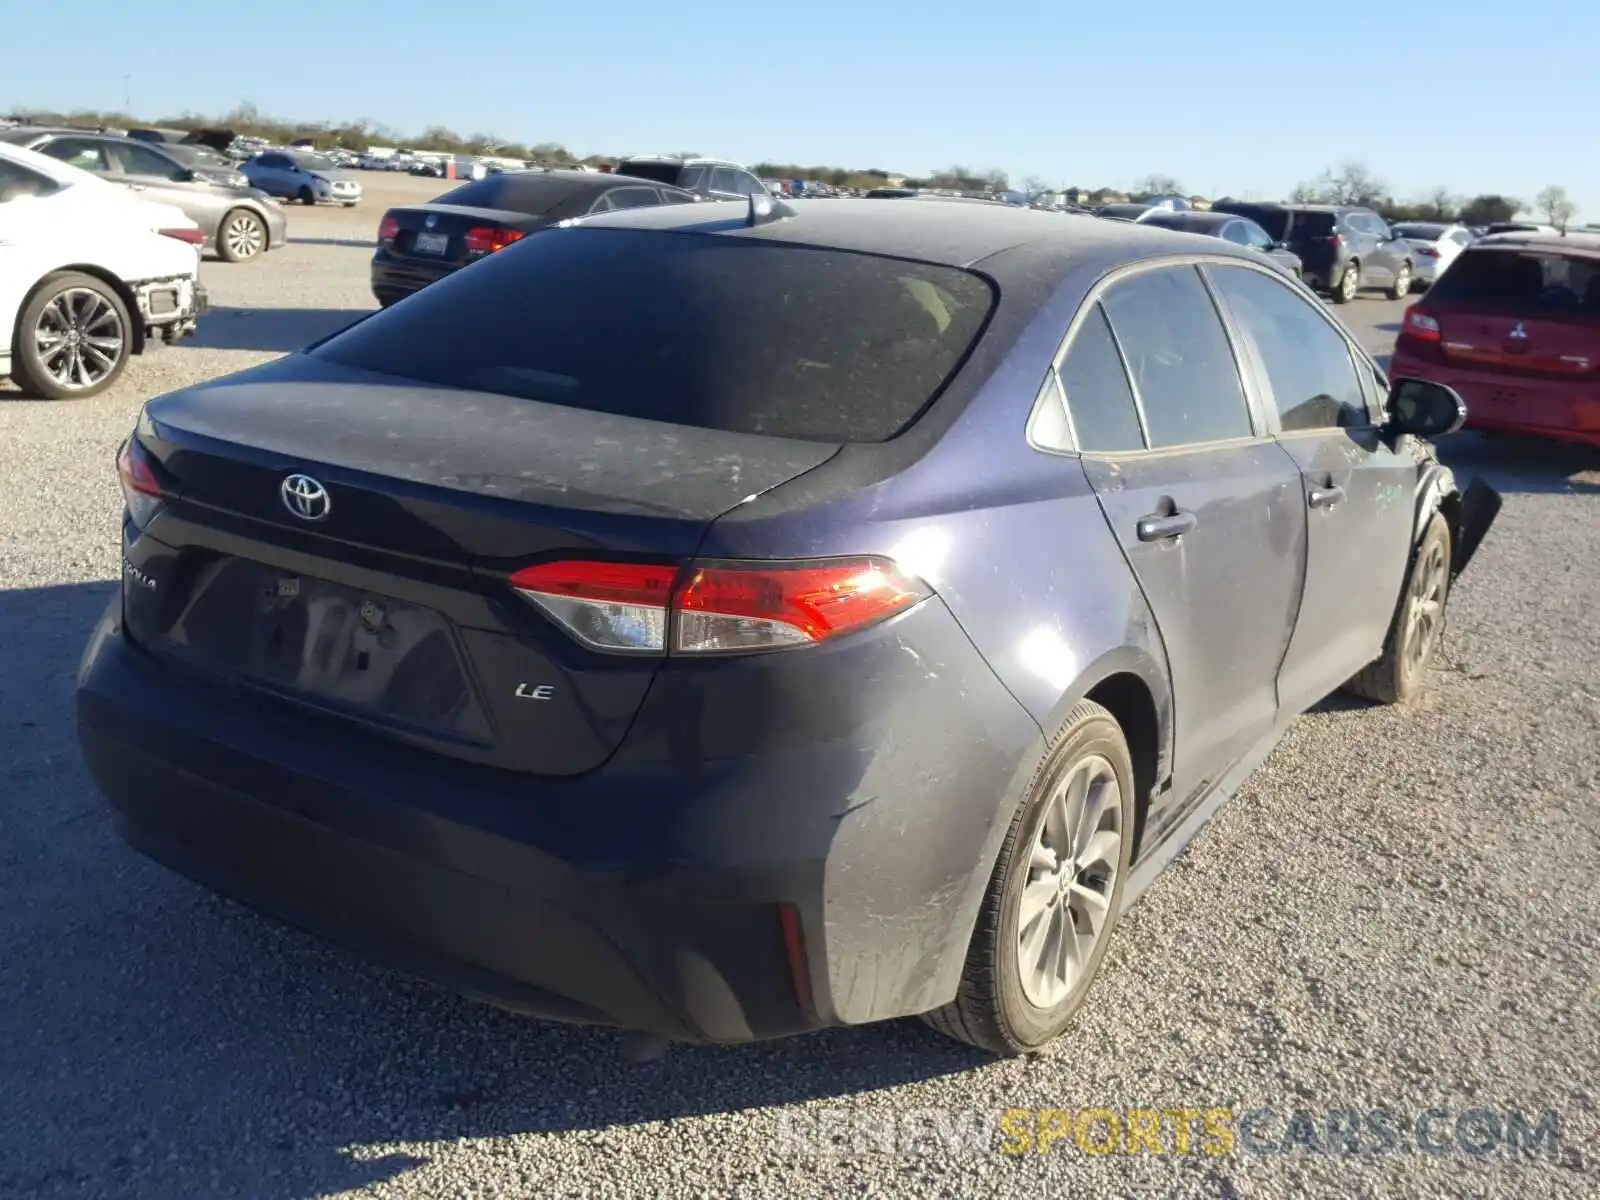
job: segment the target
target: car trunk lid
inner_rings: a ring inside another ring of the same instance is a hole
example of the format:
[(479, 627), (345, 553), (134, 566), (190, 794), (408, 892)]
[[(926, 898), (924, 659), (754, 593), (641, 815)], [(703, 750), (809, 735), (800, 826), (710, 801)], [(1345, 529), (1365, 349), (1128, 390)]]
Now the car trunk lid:
[[(835, 445), (679, 426), (401, 380), (300, 355), (151, 402), (138, 435), (173, 497), (129, 548), (129, 563), (156, 587), (129, 590), (128, 629), (141, 644), (458, 757), (539, 774), (571, 774), (597, 768), (616, 747), (645, 695), (660, 658), (600, 654), (580, 645), (508, 585), (512, 572), (565, 557), (685, 562), (717, 515), (830, 459)], [(308, 518), (284, 483), (296, 475), (327, 501)]]
[(464, 264), (521, 237), (544, 223), (544, 218), (509, 210), (432, 203), (391, 209), (386, 216), (394, 225), (385, 224), (380, 240), (391, 255), (433, 263)]

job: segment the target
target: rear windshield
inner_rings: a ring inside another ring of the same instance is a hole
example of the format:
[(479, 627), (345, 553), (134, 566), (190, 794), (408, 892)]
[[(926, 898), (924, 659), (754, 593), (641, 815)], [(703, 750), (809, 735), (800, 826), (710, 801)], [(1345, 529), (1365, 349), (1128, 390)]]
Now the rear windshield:
[(1466, 303), (1474, 307), (1524, 313), (1578, 313), (1600, 315), (1600, 260), (1559, 255), (1467, 248), (1451, 265), (1429, 291), (1429, 303)]
[(614, 173), (676, 185), (683, 169), (683, 164), (672, 162), (659, 162), (626, 160), (618, 164)]
[(488, 391), (582, 409), (714, 429), (829, 442), (875, 442), (898, 434), (933, 400), (977, 339), (994, 302), (987, 282), (956, 268), (720, 235), (617, 229), (553, 229), (533, 235), (375, 315), (310, 351), (316, 358), (429, 383)]
[(1294, 212), (1292, 234), (1295, 239), (1326, 237), (1332, 235), (1335, 229), (1335, 215), (1330, 212)]
[(1274, 241), (1288, 241), (1289, 213), (1283, 209), (1252, 205), (1245, 203), (1228, 204), (1224, 211), (1252, 219), (1265, 230)]
[(464, 184), (433, 201), (456, 206), (506, 210), (534, 215), (539, 215), (549, 211), (573, 194), (577, 185), (570, 179), (538, 172), (513, 172), (487, 175), (483, 179)]
[(1438, 240), (1446, 231), (1448, 227), (1441, 224), (1417, 223), (1403, 223), (1393, 226), (1393, 230), (1398, 236), (1411, 239), (1430, 241)]

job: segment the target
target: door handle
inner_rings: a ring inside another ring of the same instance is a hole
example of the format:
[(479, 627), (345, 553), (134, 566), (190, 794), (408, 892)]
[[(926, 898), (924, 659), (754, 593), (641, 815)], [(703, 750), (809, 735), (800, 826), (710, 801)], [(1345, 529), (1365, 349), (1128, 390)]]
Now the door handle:
[(1144, 542), (1150, 542), (1176, 539), (1191, 531), (1197, 526), (1198, 520), (1196, 514), (1185, 510), (1167, 515), (1152, 514), (1140, 519), (1137, 525), (1137, 537)]
[(128, 186), (130, 190), (137, 191), (141, 191), (146, 190), (146, 185), (134, 184), (129, 184)]
[(1330, 483), (1324, 486), (1311, 489), (1308, 494), (1308, 505), (1312, 508), (1333, 508), (1345, 498), (1345, 489), (1340, 485)]

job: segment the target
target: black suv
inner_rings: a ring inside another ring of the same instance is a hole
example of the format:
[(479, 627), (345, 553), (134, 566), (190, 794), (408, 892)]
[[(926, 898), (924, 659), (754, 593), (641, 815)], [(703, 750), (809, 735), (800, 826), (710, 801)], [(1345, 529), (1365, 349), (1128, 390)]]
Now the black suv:
[(1408, 295), (1415, 279), (1410, 244), (1395, 233), (1386, 220), (1369, 207), (1218, 201), (1212, 210), (1247, 217), (1261, 225), (1274, 239), (1286, 244), (1302, 261), (1304, 282), (1329, 294), (1336, 304), (1350, 302), (1362, 289), (1380, 289), (1396, 300)]
[(769, 195), (768, 189), (752, 172), (737, 163), (707, 158), (679, 158), (664, 156), (641, 156), (622, 159), (613, 169), (616, 174), (641, 178), (685, 189), (705, 198), (717, 200), (742, 199), (749, 195)]

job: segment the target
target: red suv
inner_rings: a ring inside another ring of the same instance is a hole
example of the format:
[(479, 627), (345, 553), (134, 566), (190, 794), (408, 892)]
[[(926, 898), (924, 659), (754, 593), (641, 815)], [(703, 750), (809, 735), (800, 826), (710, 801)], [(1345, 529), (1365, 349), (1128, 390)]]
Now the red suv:
[(1392, 377), (1411, 377), (1447, 384), (1467, 401), (1469, 427), (1600, 445), (1600, 236), (1514, 233), (1488, 237), (1463, 250), (1419, 303), (1407, 310), (1389, 370)]

